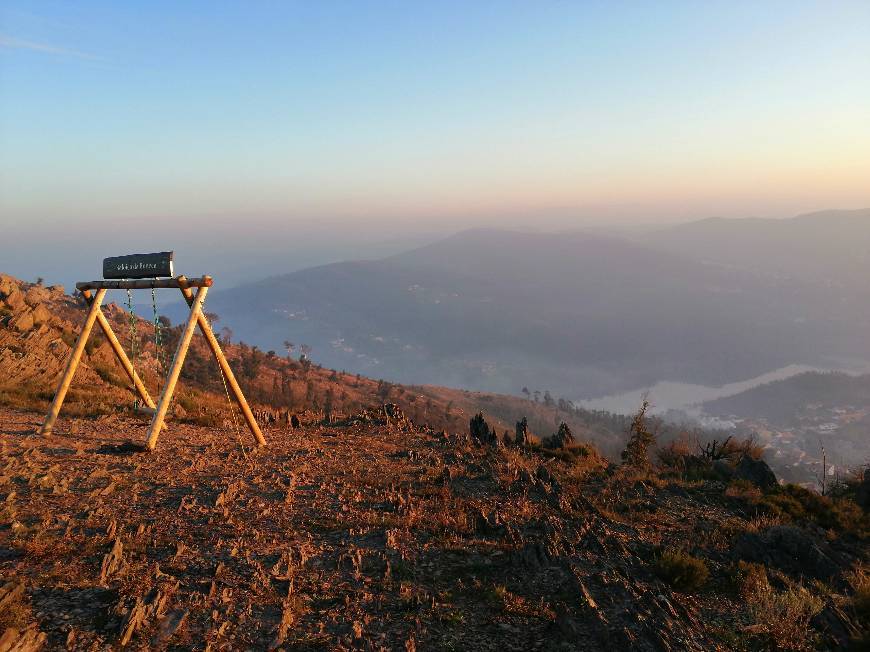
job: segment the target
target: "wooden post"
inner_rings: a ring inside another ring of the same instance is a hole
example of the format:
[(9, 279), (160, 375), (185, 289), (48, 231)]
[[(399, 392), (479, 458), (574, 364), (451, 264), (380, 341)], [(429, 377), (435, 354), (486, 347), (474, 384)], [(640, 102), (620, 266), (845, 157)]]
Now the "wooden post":
[[(114, 333), (109, 322), (98, 306), (97, 313), (97, 322), (113, 349), (121, 365), (129, 378), (134, 385), (135, 389), (146, 406), (153, 409), (156, 405), (138, 375), (134, 367)], [(93, 301), (91, 290), (83, 290), (82, 294), (89, 306)]]
[(193, 332), (197, 324), (197, 317), (200, 313), (208, 290), (208, 286), (203, 286), (198, 291), (194, 299), (186, 325), (178, 344), (166, 382), (151, 425), (147, 441), (147, 447), (150, 451), (155, 448), (159, 434), (183, 365), (184, 360), (192, 338)]
[[(218, 363), (229, 388), (241, 411), (251, 432), (260, 446), (265, 445), (266, 442), (229, 364), (225, 357), (209, 323), (205, 316), (200, 311), (196, 319), (200, 330), (208, 343), (213, 354)], [(178, 279), (181, 283), (181, 291), (189, 306), (193, 306), (194, 298), (193, 292), (183, 284), (184, 277), (182, 276)]]
[(95, 321), (100, 313), (100, 306), (107, 290), (103, 289), (97, 291), (90, 303), (90, 308), (82, 331), (73, 349), (65, 370), (61, 378), (48, 414), (40, 430), (40, 435), (50, 435), (76, 370)]

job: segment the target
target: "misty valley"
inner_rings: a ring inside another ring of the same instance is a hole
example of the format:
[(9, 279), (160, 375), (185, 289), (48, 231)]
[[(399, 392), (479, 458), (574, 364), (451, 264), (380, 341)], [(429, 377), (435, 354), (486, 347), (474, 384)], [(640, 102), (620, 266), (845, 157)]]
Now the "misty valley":
[[(316, 360), (329, 367), (410, 384), (442, 385), (521, 396), (522, 389), (628, 415), (648, 392), (655, 413), (666, 413), (669, 419), (731, 429), (738, 423), (764, 431), (783, 424), (760, 424), (750, 420), (751, 414), (708, 412), (708, 402), (810, 370), (843, 370), (858, 375), (869, 367), (870, 298), (864, 279), (870, 274), (870, 211), (833, 211), (780, 220), (707, 220), (627, 236), (575, 232), (558, 234), (477, 229), (379, 260), (328, 264), (215, 293), (210, 304), (235, 337), (268, 350), (281, 351), (285, 341), (305, 343)], [(788, 465), (799, 464), (796, 476), (807, 482), (817, 471), (820, 442), (813, 432), (797, 438), (799, 448), (788, 453)], [(837, 430), (825, 434), (833, 463), (846, 466), (870, 451), (870, 439), (840, 450), (835, 444)], [(769, 437), (764, 441), (773, 448), (795, 448), (794, 439)]]

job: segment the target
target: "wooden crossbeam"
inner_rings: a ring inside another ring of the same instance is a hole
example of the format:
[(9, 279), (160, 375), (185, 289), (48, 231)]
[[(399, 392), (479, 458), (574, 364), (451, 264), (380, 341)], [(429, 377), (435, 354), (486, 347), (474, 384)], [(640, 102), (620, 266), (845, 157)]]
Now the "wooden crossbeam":
[(183, 287), (210, 287), (214, 284), (212, 277), (207, 275), (199, 278), (188, 278), (181, 276), (172, 278), (154, 279), (103, 280), (80, 282), (76, 283), (76, 288), (80, 291), (106, 289), (162, 289)]
[[(203, 313), (203, 305), (212, 280), (210, 276), (189, 279), (181, 275), (177, 278), (129, 281), (100, 281), (77, 283), (76, 287), (80, 290), (89, 308), (84, 327), (76, 342), (57, 389), (48, 414), (40, 430), (40, 435), (47, 435), (51, 433), (95, 322), (99, 325), (145, 406), (140, 411), (152, 416), (146, 445), (149, 450), (154, 450), (161, 430), (190, 345), (194, 330), (198, 327), (204, 336), (239, 407), (245, 417), (248, 426), (260, 446), (266, 443), (257, 423), (213, 332)], [(107, 289), (139, 289), (179, 287), (191, 310), (180, 339), (159, 401), (156, 405), (136, 372), (101, 309)], [(196, 295), (191, 291), (194, 287), (198, 288)]]

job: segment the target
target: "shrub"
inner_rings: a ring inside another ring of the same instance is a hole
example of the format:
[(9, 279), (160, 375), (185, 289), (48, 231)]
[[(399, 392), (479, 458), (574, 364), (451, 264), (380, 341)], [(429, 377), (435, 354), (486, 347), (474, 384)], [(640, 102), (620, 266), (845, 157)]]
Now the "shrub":
[(495, 429), (490, 427), (481, 412), (472, 417), (469, 423), (469, 431), (472, 439), (480, 443), (496, 443), (498, 439)]
[(683, 592), (692, 592), (700, 588), (708, 580), (709, 572), (705, 562), (701, 559), (692, 556), (684, 551), (673, 549), (665, 549), (655, 560), (655, 573), (674, 589)]
[(728, 484), (724, 494), (728, 497), (746, 501), (752, 503), (757, 503), (763, 495), (761, 489), (751, 482), (743, 479), (737, 479)]
[(758, 460), (762, 459), (764, 452), (764, 448), (755, 441), (754, 436), (743, 440), (736, 440), (730, 436), (721, 442), (716, 439), (706, 442), (704, 445), (698, 444), (698, 448), (702, 458), (708, 461), (725, 460), (735, 463), (743, 457), (748, 457), (754, 460)]
[(546, 454), (560, 460), (568, 465), (567, 471), (570, 476), (577, 478), (582, 477), (589, 473), (601, 471), (607, 467), (609, 463), (607, 459), (602, 456), (594, 444), (587, 442), (580, 442), (568, 446), (564, 449), (548, 450)]
[(633, 418), (629, 428), (629, 438), (621, 457), (626, 465), (639, 469), (646, 469), (649, 465), (649, 458), (648, 454), (649, 448), (655, 444), (657, 426), (650, 427), (646, 414), (650, 406), (649, 400), (644, 399), (641, 407)]
[(766, 640), (766, 647), (779, 650), (808, 650), (815, 649), (815, 638), (809, 628), (809, 622), (823, 607), (823, 602), (802, 587), (795, 587), (782, 592), (777, 592), (769, 588), (762, 591), (749, 601), (750, 612), (756, 624), (748, 631)]
[(759, 596), (770, 588), (766, 567), (762, 564), (744, 561), (740, 560), (734, 568), (733, 576), (733, 580), (735, 592), (740, 598), (747, 602), (752, 600)]
[(851, 534), (863, 539), (870, 537), (870, 519), (855, 502), (847, 498), (833, 498), (821, 495), (797, 485), (790, 484), (764, 496), (759, 503), (765, 511), (776, 516), (786, 516), (796, 521), (806, 521), (813, 522), (824, 528)]
[(562, 422), (559, 427), (557, 433), (546, 439), (542, 442), (543, 448), (554, 449), (564, 449), (566, 448), (575, 442), (574, 436), (568, 425), (564, 422)]
[(686, 468), (686, 461), (692, 454), (693, 448), (688, 435), (684, 434), (679, 437), (671, 441), (659, 448), (656, 454), (659, 461), (663, 466), (680, 472), (684, 472)]

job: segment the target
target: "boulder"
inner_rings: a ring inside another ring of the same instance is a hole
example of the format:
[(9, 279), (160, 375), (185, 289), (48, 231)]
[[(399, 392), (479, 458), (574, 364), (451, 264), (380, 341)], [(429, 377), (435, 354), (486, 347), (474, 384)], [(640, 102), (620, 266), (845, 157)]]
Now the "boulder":
[(712, 470), (718, 479), (727, 482), (731, 480), (735, 475), (735, 468), (725, 460), (715, 460), (712, 465)]
[(12, 318), (9, 323), (9, 327), (13, 328), (21, 332), (26, 332), (31, 330), (34, 325), (34, 321), (32, 313), (28, 311), (29, 312), (24, 312)]
[(18, 284), (15, 279), (7, 275), (0, 274), (0, 298), (4, 298), (16, 291), (18, 291)]
[(734, 473), (736, 477), (750, 482), (764, 490), (770, 489), (778, 486), (778, 481), (774, 473), (767, 463), (762, 460), (755, 460), (747, 456), (743, 456), (734, 469)]
[(24, 295), (15, 287), (5, 298), (5, 304), (14, 311), (21, 310), (25, 305)]
[(744, 533), (735, 540), (734, 553), (738, 559), (764, 564), (795, 576), (804, 575), (826, 581), (838, 574), (840, 566), (834, 561), (833, 554), (826, 542), (817, 540), (806, 531), (796, 526), (780, 525), (771, 527), (760, 533)]
[(24, 296), (24, 300), (27, 305), (34, 307), (49, 300), (50, 298), (50, 293), (48, 289), (42, 286), (34, 285), (27, 290)]
[(52, 314), (44, 304), (37, 304), (32, 311), (33, 322), (38, 325), (50, 322)]

